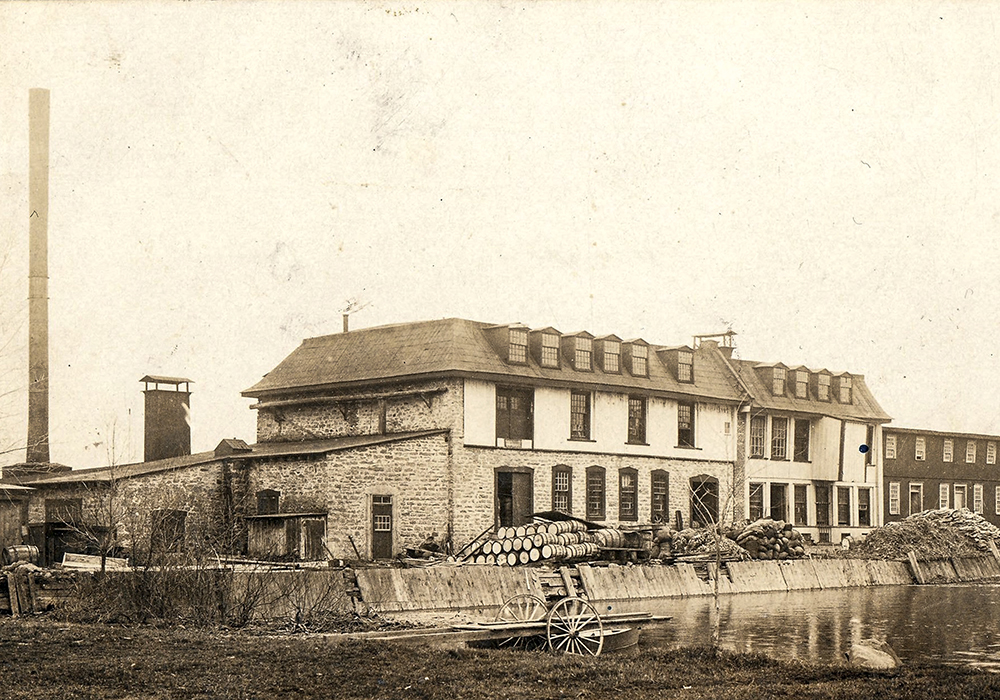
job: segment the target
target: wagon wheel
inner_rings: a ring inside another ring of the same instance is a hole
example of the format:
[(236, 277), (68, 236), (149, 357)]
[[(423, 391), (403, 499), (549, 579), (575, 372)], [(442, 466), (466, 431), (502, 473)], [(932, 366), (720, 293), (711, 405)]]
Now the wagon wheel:
[[(541, 598), (532, 594), (518, 594), (506, 600), (494, 620), (498, 622), (519, 622), (536, 621), (545, 619), (547, 608), (545, 601)], [(526, 648), (535, 646), (533, 637), (520, 636), (504, 639), (499, 642), (500, 647), (513, 648)]]
[(595, 608), (587, 601), (577, 597), (569, 597), (561, 600), (552, 607), (547, 619), (547, 635), (549, 648), (556, 652), (583, 655), (599, 655), (603, 647), (604, 635), (602, 622)]

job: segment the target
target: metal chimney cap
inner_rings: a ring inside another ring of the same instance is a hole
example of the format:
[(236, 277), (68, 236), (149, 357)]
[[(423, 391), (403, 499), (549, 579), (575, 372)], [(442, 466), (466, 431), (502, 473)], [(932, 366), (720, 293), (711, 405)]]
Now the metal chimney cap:
[(191, 380), (186, 378), (154, 375), (147, 375), (139, 380), (140, 382), (165, 384), (195, 383)]

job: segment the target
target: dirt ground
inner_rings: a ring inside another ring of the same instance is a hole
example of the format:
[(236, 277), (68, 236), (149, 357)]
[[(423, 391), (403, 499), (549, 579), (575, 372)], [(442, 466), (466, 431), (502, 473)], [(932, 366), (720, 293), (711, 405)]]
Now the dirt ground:
[(977, 671), (934, 667), (911, 667), (895, 673), (876, 673), (846, 668), (784, 663), (758, 656), (722, 654), (703, 649), (670, 652), (641, 650), (585, 658), (516, 651), (450, 650), (372, 642), (333, 642), (319, 635), (271, 637), (234, 632), (64, 624), (50, 620), (7, 620), (0, 624), (0, 695), (11, 700), (47, 698), (231, 698), (269, 700), (276, 698), (514, 698), (537, 700), (551, 698), (724, 698), (728, 700), (779, 698), (982, 699), (1000, 697), (1000, 676)]

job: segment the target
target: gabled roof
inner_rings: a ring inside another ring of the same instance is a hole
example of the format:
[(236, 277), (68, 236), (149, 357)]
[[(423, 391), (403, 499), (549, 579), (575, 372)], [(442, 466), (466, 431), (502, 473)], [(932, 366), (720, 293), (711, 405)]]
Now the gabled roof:
[(211, 451), (147, 462), (77, 470), (32, 482), (32, 487), (56, 486), (70, 484), (89, 484), (108, 483), (114, 480), (128, 479), (156, 473), (204, 465), (224, 460), (237, 461), (252, 459), (323, 454), (447, 433), (442, 429), (387, 434), (351, 436), (305, 441), (260, 443), (249, 446), (249, 451), (221, 454)]
[(559, 368), (541, 367), (530, 353), (526, 363), (509, 364), (489, 341), (486, 330), (498, 328), (495, 324), (452, 318), (448, 319), (384, 326), (307, 339), (257, 384), (243, 392), (244, 397), (267, 398), (355, 388), (364, 384), (385, 383), (430, 377), (453, 376), (542, 384), (586, 386), (614, 390), (668, 393), (720, 401), (740, 401), (741, 392), (717, 349), (708, 346), (695, 352), (695, 384), (678, 382), (664, 364), (651, 353), (648, 364), (649, 377), (631, 376), (624, 367), (620, 373), (605, 373), (598, 366), (591, 371), (577, 371), (564, 362)]
[(823, 415), (836, 418), (880, 422), (887, 422), (892, 419), (879, 405), (865, 383), (863, 375), (851, 374), (853, 403), (849, 404), (840, 403), (832, 391), (831, 401), (822, 401), (814, 398), (810, 387), (809, 398), (797, 398), (793, 395), (774, 396), (771, 391), (770, 381), (762, 379), (756, 369), (779, 366), (785, 367), (780, 363), (762, 363), (754, 361), (731, 359), (730, 363), (746, 386), (756, 406), (764, 409)]

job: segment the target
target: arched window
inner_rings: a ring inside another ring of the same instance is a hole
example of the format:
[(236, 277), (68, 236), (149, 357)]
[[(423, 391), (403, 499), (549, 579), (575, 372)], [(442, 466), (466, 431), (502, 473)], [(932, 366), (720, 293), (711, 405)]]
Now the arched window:
[(669, 473), (663, 470), (653, 470), (651, 473), (651, 520), (655, 523), (668, 522), (670, 517), (669, 510)]
[(690, 517), (692, 521), (696, 521), (702, 526), (718, 523), (719, 489), (718, 479), (708, 475), (700, 475), (691, 478), (690, 483), (691, 504), (690, 511)]
[(564, 465), (555, 465), (552, 471), (552, 510), (572, 514), (572, 471), (571, 467)]
[(592, 466), (587, 468), (586, 472), (587, 484), (587, 498), (586, 517), (590, 520), (603, 520), (606, 516), (606, 497), (605, 468), (598, 466)]
[(636, 469), (632, 468), (623, 468), (619, 470), (619, 512), (618, 519), (621, 521), (638, 521), (637, 496), (637, 479), (638, 473)]

